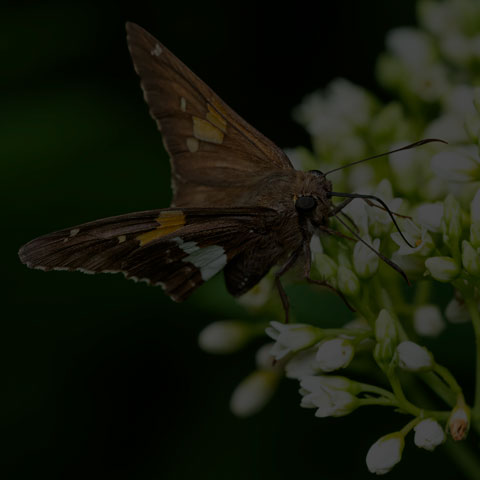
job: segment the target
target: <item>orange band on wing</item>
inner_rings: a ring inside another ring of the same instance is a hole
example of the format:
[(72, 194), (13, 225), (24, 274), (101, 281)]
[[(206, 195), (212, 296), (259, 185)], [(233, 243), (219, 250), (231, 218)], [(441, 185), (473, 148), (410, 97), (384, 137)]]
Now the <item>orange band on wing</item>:
[(156, 221), (160, 224), (157, 228), (144, 233), (137, 236), (136, 239), (139, 240), (141, 246), (142, 246), (152, 241), (165, 236), (176, 231), (185, 225), (185, 217), (182, 211), (178, 210), (161, 212)]

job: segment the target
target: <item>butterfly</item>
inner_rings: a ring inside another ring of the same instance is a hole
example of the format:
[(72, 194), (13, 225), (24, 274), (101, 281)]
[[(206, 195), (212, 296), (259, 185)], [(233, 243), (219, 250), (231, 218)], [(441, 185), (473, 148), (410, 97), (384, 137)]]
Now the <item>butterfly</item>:
[[(342, 234), (331, 229), (329, 219), (336, 216), (355, 236), (355, 227), (340, 219), (339, 213), (354, 198), (360, 197), (367, 201), (375, 200), (393, 216), (384, 202), (373, 196), (333, 192), (331, 183), (321, 171), (296, 171), (283, 151), (239, 116), (162, 44), (140, 26), (127, 22), (127, 41), (135, 69), (141, 80), (141, 86), (151, 114), (163, 136), (164, 145), (170, 156), (173, 199), (169, 208), (132, 213), (94, 221), (41, 236), (24, 245), (19, 252), (20, 260), (29, 267), (45, 270), (75, 270), (87, 273), (108, 272), (121, 272), (128, 278), (161, 286), (174, 301), (183, 301), (201, 285), (223, 270), (227, 291), (236, 297), (253, 288), (275, 265), (281, 265), (275, 276), (275, 283), (288, 319), (289, 302), (280, 279), (298, 260), (303, 260), (305, 279), (333, 290), (344, 298), (342, 294), (326, 282), (312, 279), (310, 275), (311, 261), (310, 242), (314, 233)], [(332, 196), (347, 197), (341, 204), (332, 204)], [(394, 268), (403, 272), (380, 253), (375, 252)], [(432, 140), (424, 140), (403, 148), (409, 148)]]

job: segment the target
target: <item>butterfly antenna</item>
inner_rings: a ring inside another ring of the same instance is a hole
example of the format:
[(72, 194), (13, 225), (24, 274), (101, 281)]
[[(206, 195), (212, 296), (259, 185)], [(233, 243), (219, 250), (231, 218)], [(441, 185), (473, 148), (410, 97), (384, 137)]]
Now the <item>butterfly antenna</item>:
[(393, 214), (385, 202), (380, 198), (373, 195), (361, 194), (354, 193), (350, 194), (351, 193), (332, 192), (328, 192), (327, 195), (328, 197), (337, 196), (335, 197), (357, 198), (366, 199), (364, 200), (370, 199), (378, 201), (389, 215), (396, 228), (400, 235), (407, 245), (412, 248), (416, 248), (416, 246), (409, 242), (400, 229), (395, 219)]
[(369, 248), (373, 252), (382, 260), (402, 276), (409, 286), (411, 285), (409, 280), (405, 273), (399, 266), (384, 255), (380, 252), (375, 249), (369, 244), (365, 241), (345, 222), (337, 215), (334, 215), (341, 224), (359, 241)]
[(449, 143), (445, 141), (440, 139), (428, 138), (430, 139), (424, 139), (397, 149), (392, 150), (384, 153), (371, 156), (348, 164), (331, 170), (323, 174), (326, 176), (332, 173), (351, 166), (370, 160), (388, 155), (394, 153), (418, 147), (425, 144), (435, 142), (440, 142), (445, 144)]

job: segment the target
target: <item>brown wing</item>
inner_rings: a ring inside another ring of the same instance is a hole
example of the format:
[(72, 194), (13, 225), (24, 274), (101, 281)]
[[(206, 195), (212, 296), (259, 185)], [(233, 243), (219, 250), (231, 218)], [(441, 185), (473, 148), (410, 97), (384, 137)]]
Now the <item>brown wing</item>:
[(201, 80), (156, 39), (138, 25), (127, 23), (127, 40), (135, 68), (141, 79), (141, 85), (152, 116), (162, 132), (165, 146), (171, 157), (173, 197), (172, 206), (233, 206), (245, 204), (239, 195), (273, 170), (293, 168), (285, 154), (269, 140), (245, 121), (231, 109)]
[(87, 273), (123, 273), (126, 277), (161, 286), (172, 299), (179, 301), (186, 299), (195, 289), (221, 270), (238, 255), (246, 249), (251, 249), (268, 234), (271, 224), (277, 222), (277, 212), (262, 208), (240, 208), (218, 209), (214, 208), (184, 209), (177, 208), (140, 212), (98, 220), (46, 235), (33, 240), (22, 247), (19, 253), (20, 258), (27, 266), (44, 270), (75, 270)]

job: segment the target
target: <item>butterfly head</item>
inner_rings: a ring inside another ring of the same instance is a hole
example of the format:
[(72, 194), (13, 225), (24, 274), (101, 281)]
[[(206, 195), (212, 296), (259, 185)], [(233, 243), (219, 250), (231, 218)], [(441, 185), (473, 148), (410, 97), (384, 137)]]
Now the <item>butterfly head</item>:
[(327, 180), (324, 174), (318, 170), (310, 170), (312, 171), (306, 172), (301, 193), (295, 197), (295, 208), (300, 218), (308, 220), (314, 227), (327, 224), (328, 214), (332, 207), (332, 203), (328, 193), (332, 190), (331, 182)]

